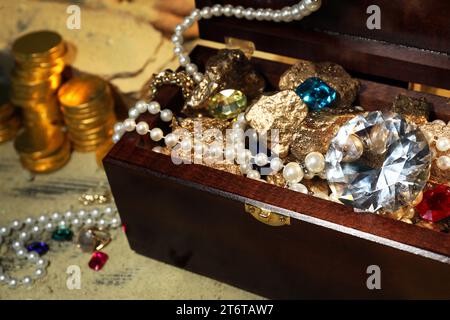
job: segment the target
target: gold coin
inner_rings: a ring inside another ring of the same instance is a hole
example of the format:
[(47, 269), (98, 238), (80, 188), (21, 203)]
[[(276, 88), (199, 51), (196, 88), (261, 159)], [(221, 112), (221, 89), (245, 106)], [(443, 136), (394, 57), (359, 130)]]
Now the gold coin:
[(67, 153), (62, 155), (62, 157), (56, 160), (52, 161), (41, 161), (37, 163), (28, 162), (22, 158), (21, 157), (21, 162), (24, 167), (29, 170), (36, 173), (46, 173), (58, 170), (59, 169), (66, 165), (70, 159), (71, 154), (72, 153), (68, 152)]
[(54, 90), (58, 87), (61, 82), (61, 74), (57, 73), (51, 73), (47, 76), (36, 76), (33, 74), (28, 75), (20, 74), (16, 70), (12, 72), (11, 80), (12, 86), (27, 87), (44, 86), (48, 86)]
[(39, 31), (26, 34), (17, 39), (13, 44), (12, 48), (12, 52), (15, 57), (19, 59), (30, 59), (34, 58), (41, 59), (49, 56), (52, 54), (57, 54), (64, 50), (64, 44), (61, 37), (58, 33), (50, 31)]
[(100, 127), (111, 126), (112, 128), (112, 122), (115, 122), (115, 116), (111, 116), (107, 118), (102, 117), (90, 122), (86, 123), (87, 122), (79, 123), (73, 123), (65, 122), (70, 132), (71, 131), (81, 131), (88, 130)]
[(109, 139), (97, 147), (96, 152), (96, 159), (97, 163), (100, 168), (103, 168), (103, 164), (102, 161), (103, 159), (109, 152), (114, 145), (114, 144), (111, 139)]
[(65, 158), (68, 153), (70, 153), (70, 149), (71, 147), (69, 139), (66, 137), (64, 140), (62, 145), (54, 152), (45, 157), (37, 159), (34, 159), (29, 157), (25, 155), (21, 157), (23, 161), (31, 165), (32, 164), (50, 164), (58, 162)]
[(71, 107), (68, 108), (61, 104), (61, 108), (64, 114), (75, 119), (82, 119), (91, 117), (100, 114), (105, 114), (114, 111), (114, 105), (112, 97), (105, 97), (105, 99), (96, 100), (90, 103), (83, 107), (78, 108), (78, 109)]
[(96, 76), (90, 75), (80, 75), (82, 76), (75, 77), (66, 82), (58, 91), (58, 98), (61, 104), (66, 108), (80, 108), (85, 106), (90, 102), (104, 95), (109, 89), (107, 83), (102, 79)]
[(20, 155), (32, 159), (40, 159), (52, 154), (63, 144), (65, 136), (60, 127), (54, 126), (49, 126), (41, 127), (38, 126), (34, 127), (28, 128), (20, 134), (19, 134), (14, 143), (15, 148)]

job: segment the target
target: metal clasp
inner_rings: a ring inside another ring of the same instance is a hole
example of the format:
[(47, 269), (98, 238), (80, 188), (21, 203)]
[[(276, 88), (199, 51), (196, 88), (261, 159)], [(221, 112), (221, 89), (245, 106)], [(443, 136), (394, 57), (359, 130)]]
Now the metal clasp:
[(250, 214), (257, 220), (265, 224), (272, 226), (281, 226), (290, 225), (290, 218), (291, 217), (278, 214), (266, 209), (260, 208), (250, 204), (245, 204), (245, 211)]

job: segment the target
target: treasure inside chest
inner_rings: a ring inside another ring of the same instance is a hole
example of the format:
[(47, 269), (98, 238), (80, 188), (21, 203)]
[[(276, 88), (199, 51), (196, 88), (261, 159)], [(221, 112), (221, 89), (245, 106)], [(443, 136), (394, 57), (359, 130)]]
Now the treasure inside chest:
[[(121, 218), (126, 227), (128, 240), (132, 249), (141, 254), (270, 298), (450, 298), (450, 234), (421, 227), (374, 214), (356, 212), (350, 207), (199, 164), (174, 164), (170, 156), (151, 151), (158, 143), (131, 131), (123, 136), (104, 159), (104, 165)], [(449, 35), (436, 32), (434, 37), (428, 37), (432, 29), (447, 26), (440, 13), (450, 10), (449, 4), (433, 1), (421, 4), (419, 13), (415, 1), (394, 3), (390, 1), (376, 1), (383, 13), (381, 30), (369, 30), (366, 25), (368, 1), (345, 3), (323, 0), (321, 9), (299, 22), (280, 23), (222, 17), (199, 21), (201, 38), (221, 42), (228, 36), (253, 42), (258, 50), (311, 61), (331, 61), (340, 65), (361, 82), (356, 103), (368, 111), (388, 111), (399, 94), (418, 99), (424, 98), (432, 105), (431, 118), (450, 122), (449, 99), (436, 95), (408, 90), (408, 82), (450, 89)], [(280, 76), (291, 66), (282, 62), (253, 57), (251, 63), (267, 82), (265, 91), (277, 91)], [(183, 105), (182, 91), (174, 85), (161, 88), (156, 98), (162, 108), (169, 107), (179, 114)], [(278, 9), (296, 3), (294, 1), (235, 1), (213, 1), (197, 0), (197, 7), (211, 6), (217, 3)], [(203, 72), (206, 61), (217, 53), (217, 49), (198, 45), (189, 55)], [(147, 121), (151, 128), (164, 126), (159, 117), (143, 113), (138, 119)], [(369, 285), (372, 272), (380, 272), (381, 289)], [(436, 19), (416, 19), (414, 15), (402, 15), (406, 7), (419, 15), (436, 16)]]

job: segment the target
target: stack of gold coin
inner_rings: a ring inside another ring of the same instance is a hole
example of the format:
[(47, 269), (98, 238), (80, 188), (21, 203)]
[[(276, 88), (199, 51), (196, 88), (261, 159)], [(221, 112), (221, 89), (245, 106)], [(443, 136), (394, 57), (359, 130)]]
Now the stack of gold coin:
[(33, 172), (40, 173), (53, 171), (61, 168), (69, 161), (71, 153), (71, 146), (66, 134), (62, 130), (60, 126), (48, 125), (45, 128), (37, 126), (30, 128), (18, 135), (14, 143), (15, 148), (19, 154), (22, 165), (27, 169)]
[(64, 84), (58, 91), (58, 97), (69, 137), (73, 144), (75, 150), (82, 152), (87, 152), (94, 151), (107, 140), (111, 139), (113, 128), (116, 118), (114, 111), (114, 104), (110, 87), (106, 81), (96, 76), (84, 74), (73, 78)]
[(5, 103), (0, 106), (0, 143), (7, 141), (14, 138), (20, 126), (20, 121), (15, 110), (14, 106), (9, 103)]
[(68, 55), (67, 46), (59, 34), (51, 31), (39, 31), (27, 34), (19, 38), (13, 43), (12, 50), (16, 64), (12, 73), (11, 82), (12, 82), (10, 99), (13, 104), (21, 107), (23, 112), (25, 127), (32, 126), (37, 126), (44, 127), (48, 125), (61, 123), (62, 119), (55, 93), (61, 83), (61, 74), (64, 68)]

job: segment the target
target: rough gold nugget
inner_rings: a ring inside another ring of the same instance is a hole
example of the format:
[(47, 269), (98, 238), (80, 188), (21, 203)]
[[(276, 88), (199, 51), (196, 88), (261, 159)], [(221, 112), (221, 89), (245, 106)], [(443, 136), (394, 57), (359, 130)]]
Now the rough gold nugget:
[(427, 123), (430, 115), (431, 104), (427, 102), (425, 98), (418, 99), (403, 95), (397, 95), (394, 100), (392, 107), (393, 112), (401, 114), (407, 121), (414, 123), (418, 125), (422, 125)]
[(353, 78), (346, 72), (342, 66), (329, 62), (315, 63), (307, 61), (300, 61), (287, 70), (280, 78), (279, 85), (280, 90), (294, 89), (308, 78), (313, 77), (319, 77), (338, 93), (338, 98), (334, 108), (343, 108), (350, 107), (356, 97), (359, 87), (359, 81)]
[[(248, 124), (260, 134), (264, 134), (270, 130), (275, 129), (279, 129), (279, 140), (277, 146), (272, 145), (270, 149), (283, 157), (287, 155), (289, 148), (294, 136), (300, 127), (301, 122), (305, 119), (308, 111), (307, 107), (296, 93), (291, 90), (284, 90), (272, 95), (263, 95), (252, 105), (248, 109), (245, 117)], [(271, 133), (267, 137), (270, 145), (276, 142), (271, 140)]]
[(194, 111), (206, 108), (208, 99), (220, 91), (226, 89), (234, 89), (242, 91), (250, 101), (258, 96), (262, 93), (265, 86), (264, 78), (255, 71), (249, 60), (241, 50), (233, 49), (223, 49), (218, 52), (218, 54), (210, 58), (207, 62), (203, 81), (200, 82), (183, 109), (183, 112), (188, 115), (193, 115)]

